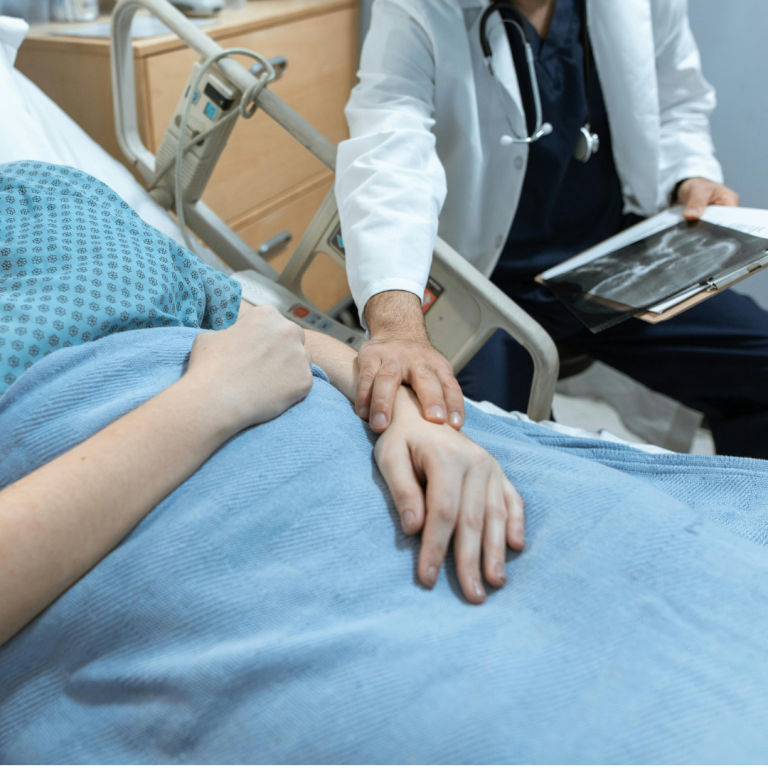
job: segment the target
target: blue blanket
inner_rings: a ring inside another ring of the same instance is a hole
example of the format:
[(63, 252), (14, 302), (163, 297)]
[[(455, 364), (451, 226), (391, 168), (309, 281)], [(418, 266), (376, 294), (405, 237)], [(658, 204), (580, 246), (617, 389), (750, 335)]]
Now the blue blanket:
[[(275, 421), (244, 432), (221, 448), (199, 471), (155, 509), (117, 548), (29, 626), (0, 649), (0, 759), (4, 762), (334, 762), (766, 762), (768, 752), (768, 463), (755, 460), (647, 454), (621, 446), (569, 437), (469, 409), (466, 432), (495, 455), (526, 501), (528, 550), (508, 562), (509, 584), (477, 608), (462, 600), (450, 561), (432, 593), (419, 586), (414, 571), (420, 540), (403, 535), (371, 453), (374, 438), (318, 370), (310, 397)], [(180, 375), (196, 330), (170, 328), (132, 331), (55, 353), (32, 368), (0, 400), (0, 488), (49, 460), (166, 387)]]

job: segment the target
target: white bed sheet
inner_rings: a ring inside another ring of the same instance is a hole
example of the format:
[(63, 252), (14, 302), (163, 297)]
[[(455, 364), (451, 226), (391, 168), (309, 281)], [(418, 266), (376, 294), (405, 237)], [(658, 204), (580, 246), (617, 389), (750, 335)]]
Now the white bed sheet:
[[(167, 212), (157, 205), (126, 168), (97, 144), (93, 139), (33, 83), (14, 67), (16, 54), (29, 28), (24, 20), (0, 16), (0, 92), (3, 96), (3, 104), (0, 110), (0, 163), (24, 160), (31, 160), (75, 167), (93, 176), (111, 187), (146, 221), (181, 244), (183, 239), (177, 224)], [(94, 104), (95, 109), (113, 109), (111, 104)]]

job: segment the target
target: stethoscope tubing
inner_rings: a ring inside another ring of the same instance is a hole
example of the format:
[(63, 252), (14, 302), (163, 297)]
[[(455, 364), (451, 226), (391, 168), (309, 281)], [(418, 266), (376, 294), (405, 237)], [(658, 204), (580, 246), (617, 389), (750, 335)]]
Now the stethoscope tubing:
[[(499, 81), (493, 69), (492, 60), (492, 52), (486, 30), (488, 20), (494, 12), (504, 10), (516, 17), (509, 19), (500, 14), (502, 23), (514, 26), (521, 38), (524, 46), (525, 56), (534, 103), (535, 117), (535, 129), (530, 135), (520, 136), (516, 133), (507, 109), (503, 107), (505, 117), (510, 129), (510, 135), (502, 137), (502, 145), (513, 144), (532, 144), (552, 132), (552, 124), (543, 122), (543, 111), (533, 51), (531, 44), (524, 26), (525, 22), (520, 13), (508, 0), (497, 0), (486, 8), (480, 21), (479, 29), (480, 41), (489, 73), (495, 83), (495, 87), (503, 106), (504, 98)], [(586, 136), (593, 136), (590, 132), (591, 114), (591, 56), (590, 43), (586, 26), (586, 13), (585, 8), (582, 14), (582, 45), (584, 49), (584, 74), (587, 97), (587, 120), (582, 132), (586, 131)], [(594, 136), (594, 142), (600, 141)]]

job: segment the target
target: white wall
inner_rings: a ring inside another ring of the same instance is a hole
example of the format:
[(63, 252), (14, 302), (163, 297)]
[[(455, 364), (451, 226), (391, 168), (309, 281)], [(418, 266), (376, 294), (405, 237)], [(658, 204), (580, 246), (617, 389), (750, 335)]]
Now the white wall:
[[(726, 183), (740, 194), (742, 206), (768, 209), (768, 0), (689, 0), (689, 15), (692, 28), (700, 48), (704, 74), (717, 90), (718, 106), (711, 118), (711, 126), (718, 157), (724, 169)], [(763, 307), (768, 309), (768, 270), (738, 285), (735, 290), (750, 295)]]

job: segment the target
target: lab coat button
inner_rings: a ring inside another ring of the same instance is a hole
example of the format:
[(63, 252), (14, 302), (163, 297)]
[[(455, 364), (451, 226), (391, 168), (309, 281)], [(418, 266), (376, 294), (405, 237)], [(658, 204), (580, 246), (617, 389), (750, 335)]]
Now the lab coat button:
[(496, 248), (500, 248), (503, 242), (503, 237), (500, 235), (496, 237), (495, 242), (495, 246)]
[(523, 159), (521, 156), (517, 156), (514, 161), (514, 165), (517, 170), (521, 170), (523, 166)]

